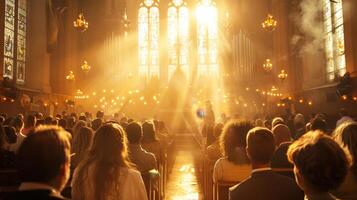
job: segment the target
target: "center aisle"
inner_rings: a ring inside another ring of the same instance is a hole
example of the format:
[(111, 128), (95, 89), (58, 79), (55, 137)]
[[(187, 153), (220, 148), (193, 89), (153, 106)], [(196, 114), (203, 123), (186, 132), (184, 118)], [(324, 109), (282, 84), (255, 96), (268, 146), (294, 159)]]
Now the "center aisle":
[(188, 134), (184, 134), (182, 135), (177, 135), (175, 138), (175, 160), (172, 169), (172, 171), (168, 178), (166, 198), (168, 200), (197, 200), (202, 199), (199, 189), (198, 181), (195, 167), (197, 166), (195, 160), (200, 152), (198, 146), (194, 141), (193, 135)]

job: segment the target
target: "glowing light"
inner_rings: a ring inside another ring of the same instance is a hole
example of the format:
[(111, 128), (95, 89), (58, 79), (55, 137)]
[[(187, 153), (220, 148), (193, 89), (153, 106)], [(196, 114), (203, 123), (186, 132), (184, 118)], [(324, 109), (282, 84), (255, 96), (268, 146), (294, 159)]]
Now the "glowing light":
[(91, 67), (88, 63), (87, 61), (84, 61), (83, 65), (81, 65), (81, 69), (86, 73), (88, 73), (90, 71)]
[(68, 75), (66, 76), (66, 80), (73, 81), (75, 80), (75, 76), (73, 71), (70, 71)]
[(283, 68), (279, 74), (278, 73), (278, 78), (283, 81), (284, 80), (288, 77), (288, 75)]
[(345, 95), (343, 95), (342, 98), (343, 100), (347, 100), (347, 96)]
[(83, 32), (87, 30), (89, 26), (89, 24), (84, 17), (84, 14), (82, 13), (80, 13), (78, 17), (73, 23), (74, 27), (78, 29)]
[(303, 103), (304, 101), (305, 100), (301, 99), (300, 98), (299, 103)]
[(266, 18), (262, 24), (262, 28), (268, 31), (274, 31), (276, 28), (278, 23), (271, 14), (268, 14), (267, 18)]
[(313, 104), (312, 101), (309, 101), (308, 104), (310, 106)]
[(198, 76), (216, 76), (219, 74), (218, 59), (218, 20), (217, 9), (215, 3), (211, 0), (201, 0), (198, 5), (196, 9), (197, 31), (197, 43), (198, 63), (197, 70)]
[(95, 96), (96, 96), (96, 92), (93, 92), (92, 95)]
[(266, 59), (264, 64), (263, 65), (263, 69), (268, 72), (272, 70), (273, 67), (273, 63), (272, 65), (271, 59)]

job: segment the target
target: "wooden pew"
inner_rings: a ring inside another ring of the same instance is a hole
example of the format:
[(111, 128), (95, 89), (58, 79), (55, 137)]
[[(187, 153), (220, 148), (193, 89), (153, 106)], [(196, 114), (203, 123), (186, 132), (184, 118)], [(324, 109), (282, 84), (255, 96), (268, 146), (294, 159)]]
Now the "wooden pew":
[(240, 182), (235, 182), (219, 181), (220, 182), (216, 182), (213, 186), (213, 200), (228, 200), (229, 198), (229, 188), (234, 186), (235, 185), (239, 183)]

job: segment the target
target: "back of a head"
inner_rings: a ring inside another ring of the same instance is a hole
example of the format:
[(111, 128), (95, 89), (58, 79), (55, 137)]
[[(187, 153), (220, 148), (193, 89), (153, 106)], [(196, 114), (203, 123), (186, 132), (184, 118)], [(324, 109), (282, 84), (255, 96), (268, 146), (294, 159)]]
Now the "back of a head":
[(328, 127), (326, 121), (321, 118), (317, 117), (316, 116), (313, 120), (312, 118), (310, 130), (312, 131), (319, 130), (327, 134), (328, 132)]
[(35, 127), (36, 123), (36, 117), (33, 115), (28, 115), (26, 119), (25, 126), (27, 128)]
[(99, 129), (102, 125), (103, 123), (102, 119), (96, 118), (98, 119), (93, 120), (91, 124), (92, 125), (92, 129), (95, 131)]
[(220, 146), (222, 151), (224, 155), (228, 157), (228, 160), (232, 162), (236, 162), (237, 156), (237, 148), (243, 149), (243, 151), (245, 151), (246, 143), (246, 137), (249, 130), (254, 127), (253, 124), (248, 121), (245, 121), (233, 120), (229, 122), (223, 127), (222, 135), (221, 133), (220, 140)]
[(0, 115), (0, 125), (4, 125), (3, 124), (5, 120), (5, 118), (4, 117)]
[(92, 142), (94, 135), (93, 131), (91, 128), (84, 126), (82, 127), (80, 127), (77, 133), (76, 135), (75, 133), (72, 143), (72, 152), (80, 155), (80, 157), (83, 153), (87, 151), (92, 143)]
[(5, 132), (1, 124), (0, 125), (0, 153), (4, 148), (5, 144), (7, 143), (6, 138)]
[(55, 119), (51, 116), (49, 116), (45, 118), (44, 121), (46, 125), (52, 125), (54, 120)]
[(76, 117), (71, 116), (67, 118), (66, 123), (67, 127), (65, 128), (69, 129), (72, 129), (74, 127), (76, 119), (74, 118)]
[(288, 126), (281, 124), (277, 124), (272, 130), (272, 132), (274, 136), (276, 143), (277, 146), (284, 142), (290, 142), (291, 140), (291, 133), (289, 127), (286, 127)]
[(256, 119), (255, 122), (255, 126), (259, 127), (263, 127), (264, 125), (262, 120), (260, 119)]
[(297, 126), (301, 125), (305, 126), (305, 119), (304, 115), (303, 115), (299, 113), (295, 115), (294, 120), (294, 125), (299, 125)]
[(154, 124), (153, 123), (149, 121), (145, 121), (142, 125), (143, 134), (142, 143), (149, 143), (157, 141), (155, 130)]
[(335, 130), (334, 135), (335, 140), (343, 147), (347, 149), (352, 158), (352, 161), (351, 170), (357, 180), (357, 122), (349, 122), (341, 125)]
[(47, 183), (51, 181), (59, 175), (61, 168), (64, 164), (69, 162), (70, 156), (70, 134), (63, 129), (56, 126), (40, 126), (28, 134), (28, 135), (24, 140), (17, 153), (17, 165), (18, 171), (20, 178), (23, 182), (34, 182)]
[(117, 124), (113, 124), (109, 123), (102, 126), (95, 132), (92, 145), (89, 152), (89, 159), (100, 162), (105, 162), (108, 164), (116, 164), (122, 166), (127, 166), (126, 160), (127, 150), (126, 144), (127, 139), (125, 135), (125, 131)]
[(75, 135), (79, 132), (80, 128), (84, 127), (88, 124), (84, 121), (80, 120), (78, 120), (74, 126), (73, 129), (74, 136)]
[(65, 129), (66, 129), (67, 125), (67, 121), (64, 119), (60, 119), (58, 123), (59, 126)]
[(276, 125), (281, 124), (285, 124), (284, 119), (280, 117), (275, 117), (272, 121), (272, 127), (273, 129)]
[(247, 139), (247, 152), (250, 159), (253, 164), (257, 164), (264, 165), (269, 164), (274, 153), (275, 149), (275, 140), (272, 132), (266, 128), (258, 127), (252, 129), (248, 132)]
[(96, 116), (96, 118), (102, 119), (104, 116), (104, 112), (102, 111), (97, 111)]
[(23, 128), (24, 124), (23, 119), (20, 117), (16, 117), (12, 120), (11, 125), (17, 130), (15, 131), (19, 131)]
[[(305, 187), (316, 192), (327, 192), (338, 188), (343, 181), (348, 171), (348, 161), (345, 153), (343, 150), (333, 139), (319, 131), (310, 131), (301, 137), (290, 146), (287, 153), (289, 161), (293, 163), (297, 170), (296, 172), (303, 177), (304, 188)], [(297, 179), (300, 186), (302, 186), (299, 182), (300, 179)]]
[(136, 122), (133, 122), (127, 125), (125, 131), (126, 129), (127, 136), (129, 143), (134, 144), (139, 144), (142, 138), (143, 134), (142, 128), (140, 124)]
[(14, 127), (8, 126), (3, 126), (3, 128), (6, 138), (6, 140), (8, 144), (12, 144), (16, 143), (17, 139), (16, 131)]

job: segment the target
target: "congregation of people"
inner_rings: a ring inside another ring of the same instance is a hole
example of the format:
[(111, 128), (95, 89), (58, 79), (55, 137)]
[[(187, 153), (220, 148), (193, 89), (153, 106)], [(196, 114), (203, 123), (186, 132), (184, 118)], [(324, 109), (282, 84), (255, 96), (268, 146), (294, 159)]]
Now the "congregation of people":
[[(99, 110), (93, 120), (90, 113), (64, 113), (54, 116), (44, 116), (40, 113), (25, 116), (21, 114), (14, 116), (0, 115), (0, 170), (15, 170), (20, 183), (16, 191), (1, 190), (0, 199), (9, 200), (35, 199), (114, 200), (149, 200), (147, 180), (148, 174), (159, 169), (159, 165), (167, 159), (164, 150), (173, 138), (162, 120), (145, 120), (139, 121), (125, 117), (120, 117), (118, 113), (109, 119)], [(276, 117), (271, 120), (256, 119), (252, 120), (236, 118), (230, 120), (226, 118), (215, 124), (213, 113), (204, 121), (204, 152), (208, 160), (214, 163), (212, 173), (203, 173), (215, 185), (225, 182), (232, 183), (228, 191), (228, 198), (232, 200), (337, 200), (357, 200), (357, 123), (342, 110), (340, 119), (333, 125), (327, 123), (326, 115), (317, 114), (307, 120), (303, 114), (297, 114), (290, 118)], [(203, 196), (207, 195), (205, 190)]]

